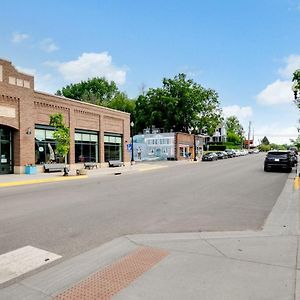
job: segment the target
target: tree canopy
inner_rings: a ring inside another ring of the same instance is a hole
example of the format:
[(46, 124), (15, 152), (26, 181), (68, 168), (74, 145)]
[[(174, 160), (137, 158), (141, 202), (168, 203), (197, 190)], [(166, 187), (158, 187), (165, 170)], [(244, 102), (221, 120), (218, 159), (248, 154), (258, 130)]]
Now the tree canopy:
[(236, 116), (231, 116), (226, 119), (225, 125), (227, 133), (227, 140), (228, 142), (232, 142), (236, 144), (240, 144), (242, 143), (244, 138), (243, 135), (243, 128), (240, 122)]
[(270, 143), (267, 137), (265, 135), (264, 137), (261, 141), (261, 144), (267, 145), (271, 144)]
[(62, 96), (73, 99), (94, 104), (108, 107), (114, 109), (134, 114), (135, 106), (135, 101), (128, 98), (124, 92), (119, 91), (117, 86), (114, 81), (109, 82), (104, 78), (93, 78), (86, 81), (82, 81), (78, 83), (68, 85), (57, 91), (56, 94)]
[(213, 135), (217, 126), (221, 123), (222, 119), (217, 92), (211, 89), (206, 89), (196, 83), (191, 79), (187, 79), (185, 74), (180, 74), (171, 79), (164, 78), (162, 88), (150, 88), (147, 93), (139, 96), (136, 102), (136, 109), (135, 113), (136, 119), (136, 128), (140, 131), (145, 128), (154, 126), (158, 128), (162, 128), (166, 131), (176, 131), (189, 132), (192, 128), (194, 132), (196, 128), (201, 129), (205, 129), (207, 133)]
[(80, 83), (71, 84), (64, 87), (56, 92), (57, 95), (62, 95), (65, 97), (81, 101), (87, 102), (98, 105), (105, 105), (115, 97), (119, 92), (117, 85), (113, 81), (109, 82), (104, 78), (100, 78), (96, 77), (96, 78), (89, 79), (85, 81), (81, 81)]

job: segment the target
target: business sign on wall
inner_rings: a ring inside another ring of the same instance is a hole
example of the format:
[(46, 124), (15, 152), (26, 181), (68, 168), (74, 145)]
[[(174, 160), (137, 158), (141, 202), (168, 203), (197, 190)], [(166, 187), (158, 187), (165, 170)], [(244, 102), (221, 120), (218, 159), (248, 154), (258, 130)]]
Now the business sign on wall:
[(16, 117), (16, 112), (15, 108), (3, 106), (0, 106), (0, 117), (14, 118)]

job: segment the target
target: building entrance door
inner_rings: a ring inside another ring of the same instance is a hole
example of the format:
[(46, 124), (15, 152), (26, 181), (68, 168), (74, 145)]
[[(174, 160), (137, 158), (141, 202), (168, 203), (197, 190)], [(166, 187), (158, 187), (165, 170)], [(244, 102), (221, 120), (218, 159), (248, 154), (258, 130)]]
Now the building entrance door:
[(13, 154), (12, 148), (13, 144), (12, 139), (13, 132), (12, 131), (9, 127), (1, 126), (0, 124), (0, 175), (3, 174), (8, 174), (13, 173), (13, 157), (12, 152)]

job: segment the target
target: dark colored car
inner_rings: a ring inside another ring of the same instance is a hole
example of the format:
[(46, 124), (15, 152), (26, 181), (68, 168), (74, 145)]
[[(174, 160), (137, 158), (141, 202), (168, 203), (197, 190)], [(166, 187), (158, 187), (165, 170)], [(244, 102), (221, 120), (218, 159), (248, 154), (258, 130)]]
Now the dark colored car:
[(210, 161), (217, 160), (218, 158), (218, 156), (214, 153), (207, 153), (203, 155), (202, 160), (203, 161)]
[(291, 172), (292, 168), (294, 164), (291, 152), (289, 151), (277, 151), (273, 150), (275, 151), (270, 151), (268, 152), (264, 162), (264, 171), (268, 171), (275, 168), (280, 169), (286, 170), (287, 172)]

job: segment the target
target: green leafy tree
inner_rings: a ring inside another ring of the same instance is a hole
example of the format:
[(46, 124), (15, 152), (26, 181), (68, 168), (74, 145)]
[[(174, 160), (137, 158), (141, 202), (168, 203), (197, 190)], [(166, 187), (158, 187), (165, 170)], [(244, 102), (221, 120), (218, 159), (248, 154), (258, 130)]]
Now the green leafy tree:
[(270, 143), (267, 137), (265, 135), (264, 137), (261, 141), (261, 144), (267, 145), (271, 144)]
[(299, 135), (296, 139), (292, 139), (290, 140), (291, 142), (294, 147), (297, 147), (298, 150), (300, 150), (300, 137)]
[(221, 110), (219, 106), (218, 94), (213, 90), (204, 88), (190, 79), (187, 79), (185, 74), (180, 74), (171, 79), (163, 78), (163, 86), (160, 88), (151, 89), (139, 96), (136, 102), (136, 109), (135, 113), (136, 119), (136, 127), (139, 132), (145, 128), (154, 126), (168, 131), (172, 130), (177, 131), (188, 132), (192, 128), (206, 129), (210, 134), (214, 133), (216, 128), (222, 121)]
[(243, 128), (240, 122), (236, 116), (231, 116), (227, 118), (225, 124), (226, 129), (228, 132), (232, 132), (238, 135), (243, 131)]
[(135, 101), (128, 98), (126, 94), (121, 92), (118, 92), (113, 99), (107, 103), (107, 107), (118, 110), (130, 113), (130, 114), (134, 114), (135, 108)]
[(227, 132), (227, 141), (233, 143), (237, 145), (241, 145), (242, 141), (240, 136), (237, 134), (231, 131)]
[(73, 99), (81, 101), (87, 102), (98, 105), (105, 105), (115, 97), (119, 92), (117, 85), (113, 81), (109, 82), (104, 78), (97, 78), (99, 77), (82, 81), (79, 83), (71, 84), (64, 87), (56, 92), (56, 95), (62, 96)]
[(55, 113), (57, 114), (50, 115), (50, 120), (49, 125), (55, 127), (55, 130), (53, 134), (53, 137), (57, 143), (56, 148), (56, 153), (65, 158), (65, 162), (67, 165), (67, 156), (69, 152), (70, 146), (70, 132), (69, 128), (65, 125), (63, 115), (59, 113)]
[(271, 146), (268, 144), (260, 144), (258, 147), (260, 151), (266, 152), (270, 150), (271, 150)]
[(227, 135), (227, 141), (235, 143), (237, 145), (243, 145), (244, 138), (243, 133), (243, 128), (240, 122), (236, 116), (231, 116), (227, 118), (225, 124)]

